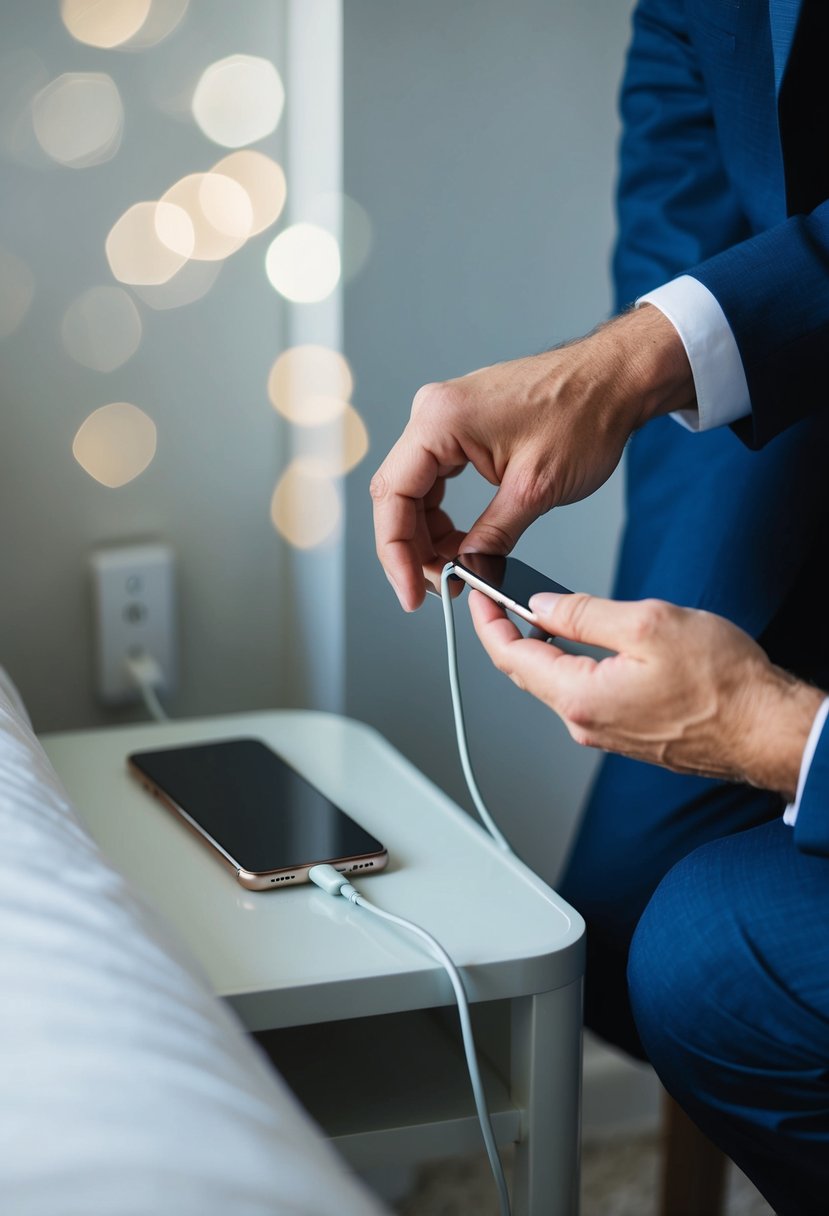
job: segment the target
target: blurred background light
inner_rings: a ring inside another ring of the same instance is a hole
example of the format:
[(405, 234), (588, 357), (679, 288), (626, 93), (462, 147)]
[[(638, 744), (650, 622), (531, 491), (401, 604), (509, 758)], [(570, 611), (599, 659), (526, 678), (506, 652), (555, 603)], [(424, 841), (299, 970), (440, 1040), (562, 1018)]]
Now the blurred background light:
[(60, 9), (62, 20), (69, 33), (77, 40), (91, 46), (109, 49), (125, 43), (140, 31), (151, 10), (153, 0), (61, 0)]
[(0, 152), (23, 164), (42, 166), (48, 163), (35, 135), (33, 124), (32, 103), (36, 94), (49, 83), (50, 75), (41, 59), (32, 51), (26, 48), (18, 47), (0, 55)]
[(370, 254), (373, 241), (372, 225), (368, 214), (361, 204), (347, 194), (336, 192), (327, 192), (315, 196), (303, 208), (303, 215), (310, 221), (334, 233), (339, 229), (341, 234), (340, 247), (343, 281), (350, 281), (361, 271)]
[[(253, 209), (247, 192), (236, 180), (222, 174), (210, 172), (190, 174), (176, 182), (162, 197), (161, 203), (183, 210), (189, 216), (193, 234), (193, 240), (188, 256), (196, 260), (209, 261), (221, 260), (240, 248), (250, 234), (253, 222)], [(179, 243), (182, 234), (158, 224), (158, 233), (161, 240), (176, 252), (185, 252)]]
[(274, 407), (288, 419), (303, 426), (315, 426), (327, 423), (344, 413), (353, 389), (352, 375), (347, 361), (338, 351), (321, 345), (308, 344), (290, 348), (280, 354), (271, 369), (268, 380), (268, 395)]
[(143, 50), (156, 45), (169, 36), (181, 22), (189, 6), (189, 0), (152, 0), (148, 15), (139, 28), (120, 48), (127, 50)]
[(129, 403), (117, 402), (100, 407), (87, 417), (76, 434), (72, 448), (74, 457), (90, 477), (108, 487), (117, 488), (133, 480), (149, 466), (156, 452), (157, 436), (155, 424), (144, 411)]
[(32, 105), (32, 117), (35, 135), (43, 151), (54, 160), (69, 167), (82, 168), (101, 163), (112, 158), (120, 146), (124, 117), (120, 95), (114, 81), (104, 73), (64, 73), (52, 81), (35, 96)]
[(316, 225), (302, 222), (288, 227), (276, 237), (269, 247), (266, 256), (266, 273), (273, 287), (286, 298), (294, 302), (309, 303), (321, 301), (331, 294), (340, 279), (340, 257), (337, 242), (330, 232)]
[(188, 261), (165, 283), (154, 285), (132, 285), (132, 290), (141, 301), (154, 310), (165, 310), (189, 305), (204, 297), (210, 290), (217, 279), (222, 267), (222, 262)]
[(238, 148), (257, 141), (272, 133), (278, 124), (284, 105), (284, 87), (274, 64), (266, 59), (237, 53), (210, 65), (201, 76), (193, 94), (192, 112), (197, 124), (208, 138), (225, 147)]
[(137, 308), (127, 292), (121, 288), (112, 286), (98, 286), (89, 289), (74, 300), (66, 310), (61, 325), (61, 336), (65, 350), (77, 363), (100, 372), (110, 372), (123, 365), (138, 349), (142, 334), (142, 324)]
[(277, 531), (292, 545), (301, 549), (313, 548), (334, 537), (342, 519), (342, 504), (339, 489), (332, 480), (324, 476), (311, 458), (296, 457), (288, 466), (280, 478), (273, 495), (271, 505), (271, 520)]
[(105, 246), (106, 255), (114, 277), (121, 282), (138, 285), (153, 285), (167, 282), (184, 265), (195, 243), (195, 235), (191, 218), (185, 210), (168, 202), (145, 201), (134, 204), (117, 220), (106, 239)]
[(352, 404), (345, 404), (342, 416), (335, 422), (313, 434), (312, 450), (307, 457), (306, 472), (310, 475), (332, 478), (346, 475), (362, 461), (369, 449), (369, 437), (364, 421)]
[(286, 182), (284, 173), (280, 165), (270, 157), (258, 151), (246, 149), (232, 153), (214, 165), (212, 172), (233, 179), (246, 191), (250, 201), (252, 212), (250, 235), (256, 235), (274, 223), (282, 212), (286, 197)]
[(0, 246), (0, 338), (5, 338), (14, 333), (22, 322), (33, 300), (35, 289), (35, 278), (27, 264), (15, 254)]

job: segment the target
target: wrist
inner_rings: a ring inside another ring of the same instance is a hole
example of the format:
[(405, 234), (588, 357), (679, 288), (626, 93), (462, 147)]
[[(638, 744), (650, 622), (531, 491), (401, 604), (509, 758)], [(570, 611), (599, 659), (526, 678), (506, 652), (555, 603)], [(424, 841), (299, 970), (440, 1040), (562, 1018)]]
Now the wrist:
[(799, 680), (777, 667), (771, 667), (770, 680), (761, 695), (753, 697), (753, 722), (744, 739), (748, 745), (745, 766), (745, 780), (756, 787), (777, 791), (790, 802), (795, 798), (803, 755), (813, 722), (826, 694), (818, 689)]
[(682, 341), (673, 323), (656, 306), (646, 303), (619, 316), (602, 328), (596, 336), (607, 344), (616, 363), (616, 376), (621, 387), (630, 430), (636, 430), (653, 417), (695, 407), (695, 391), (692, 369)]

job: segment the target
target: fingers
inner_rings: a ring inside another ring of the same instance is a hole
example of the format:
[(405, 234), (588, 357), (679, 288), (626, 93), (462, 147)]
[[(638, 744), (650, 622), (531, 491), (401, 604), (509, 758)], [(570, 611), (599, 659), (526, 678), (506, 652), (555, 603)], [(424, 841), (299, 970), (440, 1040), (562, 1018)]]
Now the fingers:
[[(423, 574), (427, 584), (427, 591), (441, 595), (441, 578), (443, 569), (446, 563), (442, 557), (436, 560), (425, 564), (423, 568)], [(457, 599), (466, 588), (466, 584), (460, 579), (450, 579), (448, 585), (451, 599)]]
[(546, 681), (546, 664), (561, 658), (568, 658), (554, 644), (523, 636), (518, 628), (501, 607), (479, 591), (471, 590), (469, 597), (469, 605), (474, 627), (481, 643), (495, 666), (510, 677), (518, 686), (538, 696), (542, 696), (542, 688)]
[(529, 606), (538, 623), (551, 634), (617, 652), (626, 652), (633, 656), (650, 652), (657, 638), (664, 642), (674, 619), (682, 610), (660, 600), (621, 602), (579, 593), (563, 595), (541, 593), (530, 598)]
[(522, 636), (516, 625), (506, 614), (505, 610), (488, 596), (474, 589), (470, 589), (469, 598), (469, 605), (475, 629), (491, 658), (490, 647), (501, 651), (515, 641), (521, 640)]
[(477, 634), (494, 665), (511, 679), (516, 686), (536, 697), (559, 715), (574, 738), (581, 743), (593, 742), (583, 728), (592, 715), (591, 705), (594, 683), (601, 664), (588, 656), (567, 654), (550, 642), (522, 637), (518, 630), (503, 614), (501, 609), (478, 592), (471, 592), (470, 609)]
[[(426, 589), (439, 591), (442, 571), (446, 563), (456, 556), (465, 538), (465, 534), (454, 527), (452, 520), (444, 511), (438, 507), (419, 512), (419, 521), (417, 547), (420, 557), (422, 573), (426, 581)], [(437, 502), (442, 497), (443, 479), (436, 484), (435, 491), (440, 490), (440, 494), (427, 496), (426, 503), (433, 496)], [(459, 582), (450, 587), (453, 597), (460, 593), (464, 585)]]
[(477, 552), (501, 555), (510, 553), (523, 533), (547, 508), (545, 502), (536, 494), (528, 491), (519, 474), (508, 469), (496, 494), (468, 532), (463, 548), (463, 552)]
[(431, 508), (437, 481), (458, 470), (457, 466), (464, 463), (463, 455), (456, 450), (434, 453), (408, 427), (372, 480), (371, 489), (378, 557), (404, 609), (411, 611), (420, 605), (424, 597), (423, 563), (425, 534), (423, 528), (423, 515), (427, 502)]

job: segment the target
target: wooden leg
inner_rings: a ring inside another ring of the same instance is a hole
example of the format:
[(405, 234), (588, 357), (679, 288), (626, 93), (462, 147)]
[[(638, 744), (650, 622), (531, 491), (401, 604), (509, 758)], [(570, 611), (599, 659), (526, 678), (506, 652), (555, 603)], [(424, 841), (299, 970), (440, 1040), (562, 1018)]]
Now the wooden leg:
[(660, 1216), (722, 1216), (724, 1201), (727, 1158), (697, 1127), (672, 1098), (666, 1092), (663, 1097), (662, 1118), (662, 1171), (659, 1208)]

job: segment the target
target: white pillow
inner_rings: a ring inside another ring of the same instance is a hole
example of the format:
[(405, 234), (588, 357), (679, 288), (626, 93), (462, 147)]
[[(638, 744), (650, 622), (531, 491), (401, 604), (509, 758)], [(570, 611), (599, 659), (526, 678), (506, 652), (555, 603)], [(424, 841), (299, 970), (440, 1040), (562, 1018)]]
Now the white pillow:
[(78, 820), (36, 738), (14, 686), (0, 668), (0, 1211), (13, 1216), (282, 1216), (381, 1216), (382, 1208), (352, 1176), (240, 1026), (118, 872), (107, 863)]

